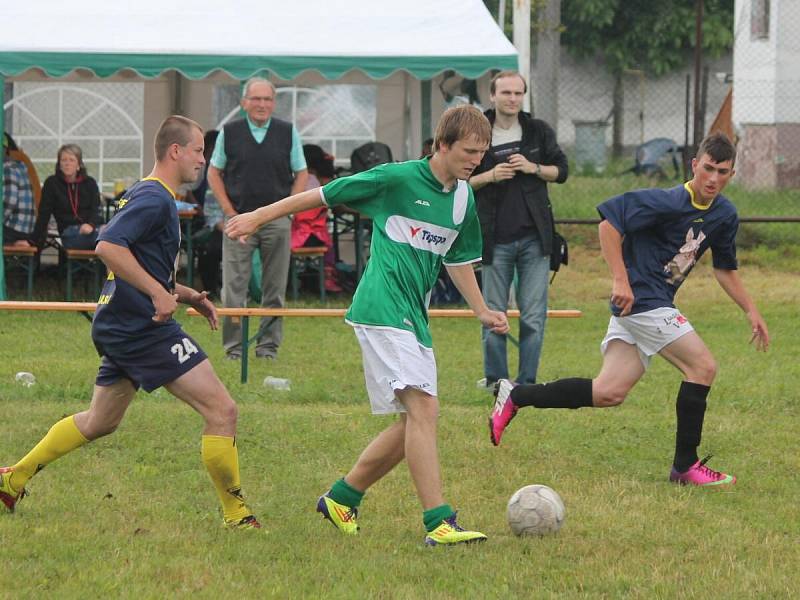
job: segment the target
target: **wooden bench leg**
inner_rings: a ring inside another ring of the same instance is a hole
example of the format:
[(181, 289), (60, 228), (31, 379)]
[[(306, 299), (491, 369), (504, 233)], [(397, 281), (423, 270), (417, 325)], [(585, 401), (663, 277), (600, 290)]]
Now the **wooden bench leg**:
[(318, 277), (320, 293), (321, 302), (325, 303), (325, 296), (326, 292), (325, 287), (325, 275), (324, 260), (324, 256), (319, 256), (316, 260), (318, 272)]
[(67, 273), (67, 281), (66, 298), (67, 302), (72, 302), (72, 286), (73, 282), (72, 261), (68, 256), (66, 261)]
[(299, 286), (299, 273), (300, 269), (299, 260), (293, 257), (290, 260), (290, 272), (292, 295), (292, 300), (297, 301)]
[(96, 301), (99, 296), (101, 287), (100, 288), (101, 275), (102, 267), (100, 261), (92, 261), (93, 269), (93, 280), (94, 286), (93, 288), (94, 296), (93, 296)]
[(28, 301), (32, 301), (33, 283), (33, 278), (35, 263), (34, 256), (29, 256), (27, 260), (27, 297)]

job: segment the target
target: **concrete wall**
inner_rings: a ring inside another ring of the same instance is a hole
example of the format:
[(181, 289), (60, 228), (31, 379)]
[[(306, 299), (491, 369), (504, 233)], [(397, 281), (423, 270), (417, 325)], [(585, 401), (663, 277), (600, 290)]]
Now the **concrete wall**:
[(738, 180), (746, 186), (754, 188), (775, 188), (800, 187), (800, 41), (796, 33), (800, 27), (800, 4), (792, 0), (771, 0), (767, 36), (753, 36), (751, 25), (753, 0), (736, 0), (735, 7), (734, 87), (733, 120), (740, 133), (740, 161), (738, 167)]

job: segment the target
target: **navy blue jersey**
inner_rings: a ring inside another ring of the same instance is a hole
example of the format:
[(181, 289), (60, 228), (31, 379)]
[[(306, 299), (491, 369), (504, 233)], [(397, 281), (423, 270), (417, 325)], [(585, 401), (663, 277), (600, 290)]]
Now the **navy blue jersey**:
[[(647, 189), (628, 192), (605, 201), (597, 207), (598, 212), (623, 236), (623, 257), (634, 298), (631, 315), (663, 307), (674, 307), (674, 295), (693, 267), (707, 249), (711, 248), (713, 267), (732, 271), (737, 269), (735, 240), (738, 228), (738, 217), (734, 205), (720, 194), (706, 208), (695, 203), (689, 183), (668, 189)], [(612, 305), (612, 312), (617, 316), (621, 309)]]
[[(170, 189), (158, 179), (147, 178), (133, 185), (120, 201), (120, 208), (98, 237), (98, 241), (105, 241), (129, 249), (140, 265), (168, 291), (173, 291), (176, 259), (180, 244), (180, 227), (174, 195)], [(141, 347), (177, 333), (181, 329), (174, 319), (159, 323), (152, 320), (155, 309), (150, 297), (123, 280), (110, 274), (102, 290), (92, 328), (92, 337), (101, 352), (103, 347), (125, 346), (131, 349)]]

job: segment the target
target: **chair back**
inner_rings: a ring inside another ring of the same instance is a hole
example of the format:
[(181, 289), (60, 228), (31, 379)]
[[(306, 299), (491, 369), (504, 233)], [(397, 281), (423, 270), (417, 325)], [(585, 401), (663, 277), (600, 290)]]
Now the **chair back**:
[(392, 152), (388, 145), (380, 142), (369, 142), (357, 148), (351, 153), (351, 171), (353, 174), (368, 170), (375, 166), (393, 161)]

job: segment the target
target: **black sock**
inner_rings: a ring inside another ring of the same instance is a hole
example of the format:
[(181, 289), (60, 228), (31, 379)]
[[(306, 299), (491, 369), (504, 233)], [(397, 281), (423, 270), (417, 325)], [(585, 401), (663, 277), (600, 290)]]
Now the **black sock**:
[(674, 461), (674, 466), (677, 471), (684, 472), (698, 460), (697, 449), (701, 441), (703, 422), (707, 404), (706, 399), (710, 390), (710, 386), (683, 381), (680, 387), (676, 403), (677, 428), (676, 433), (676, 445)]
[(592, 406), (592, 380), (584, 378), (568, 378), (542, 384), (518, 385), (511, 391), (511, 398), (516, 406), (533, 406), (537, 408), (565, 408), (574, 409)]

